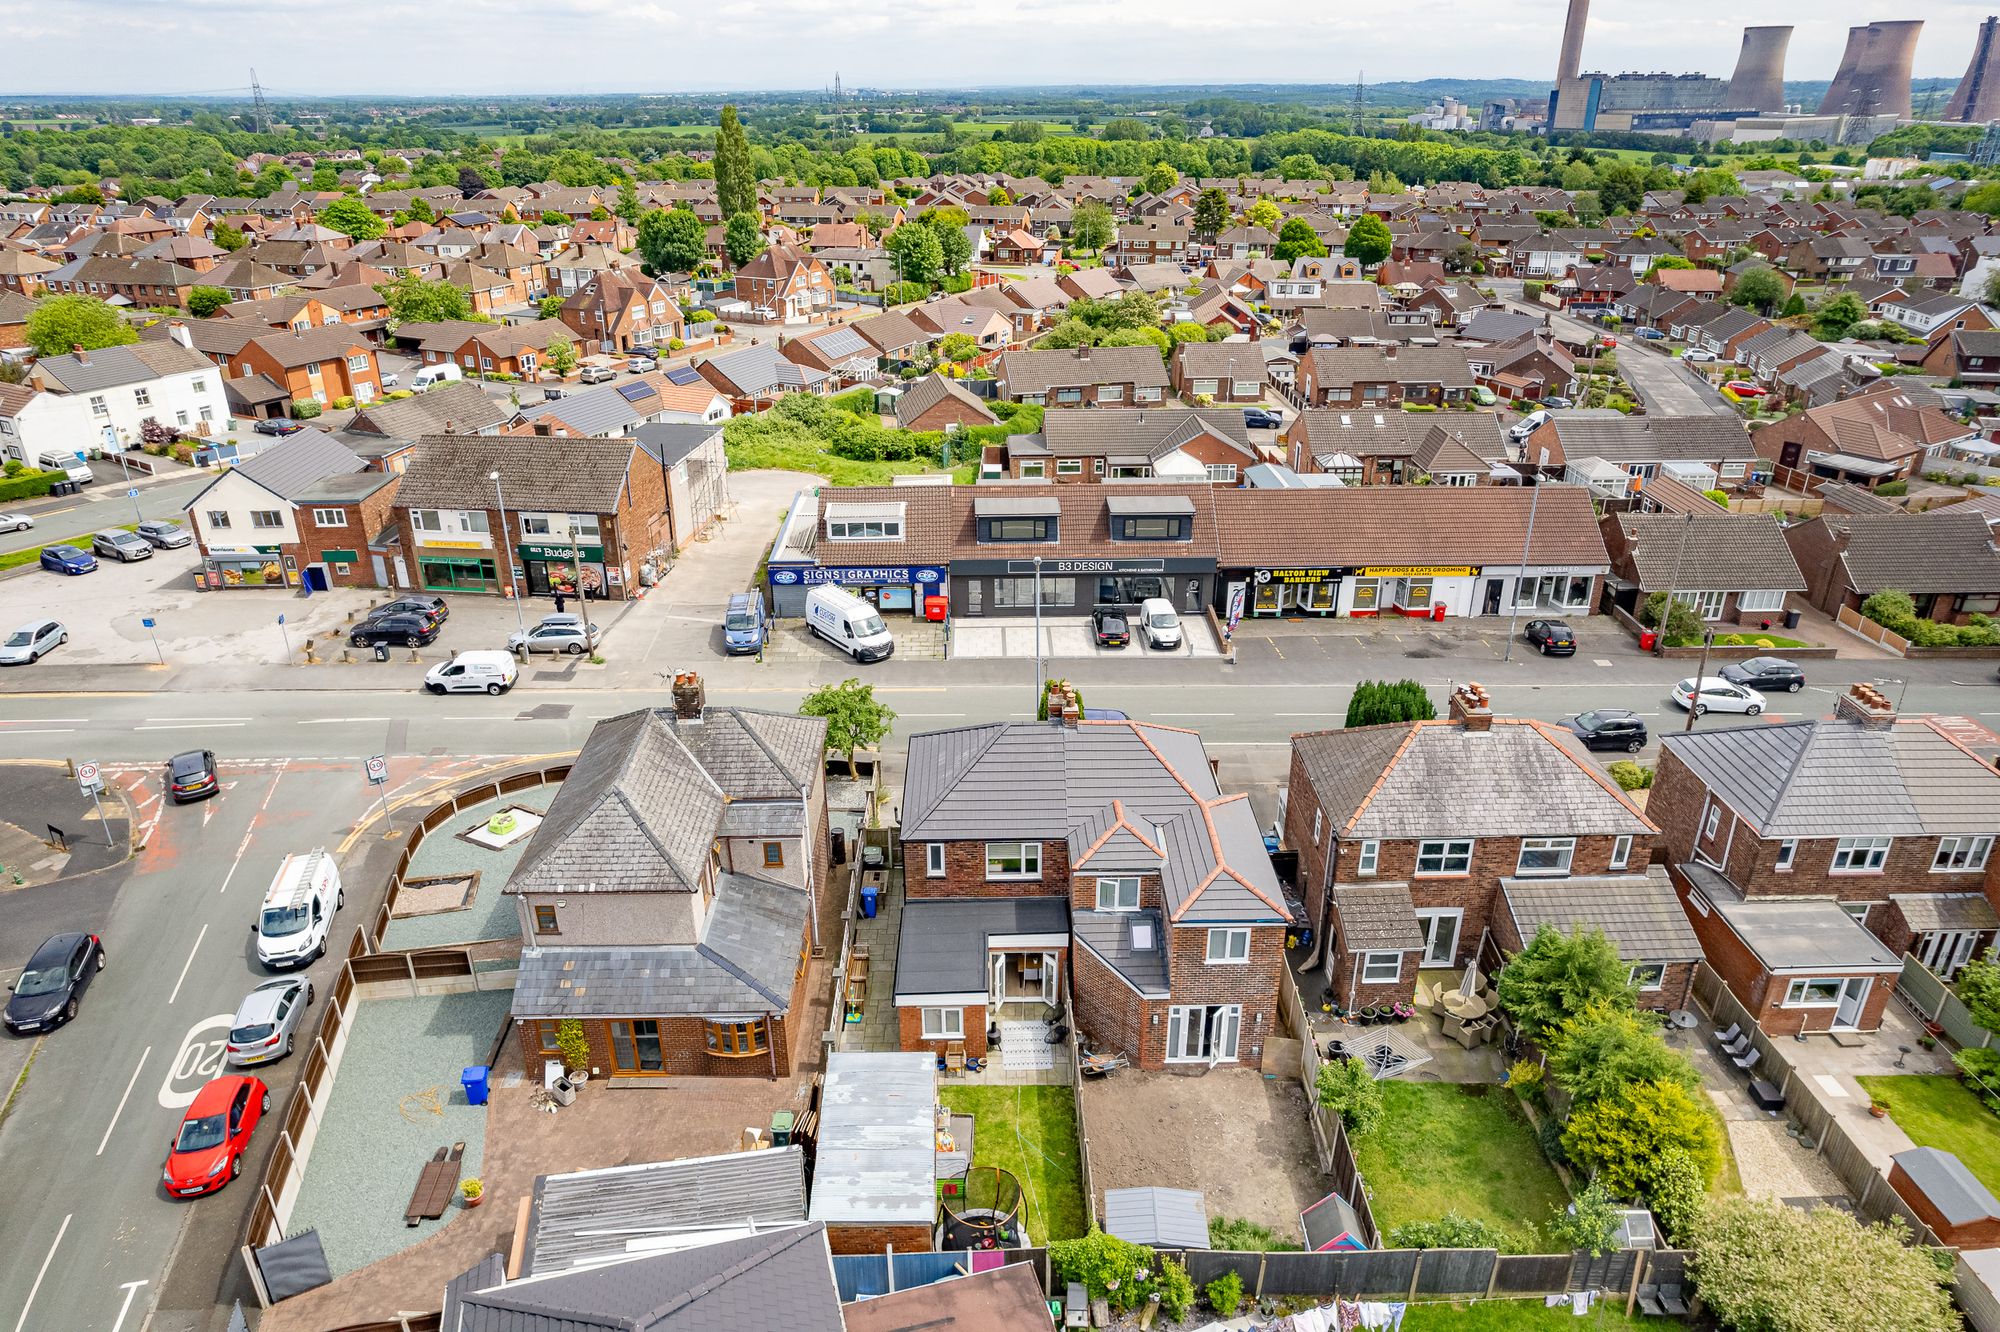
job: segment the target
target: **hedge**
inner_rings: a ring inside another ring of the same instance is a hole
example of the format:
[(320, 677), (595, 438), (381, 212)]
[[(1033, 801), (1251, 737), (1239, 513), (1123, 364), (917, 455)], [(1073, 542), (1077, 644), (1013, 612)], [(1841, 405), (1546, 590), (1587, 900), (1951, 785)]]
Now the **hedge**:
[(64, 474), (60, 472), (39, 471), (23, 473), (0, 480), (0, 502), (46, 496), (55, 482), (66, 478)]
[(1861, 614), (1920, 647), (1971, 646), (2000, 646), (2000, 623), (1982, 614), (1971, 614), (1969, 624), (1961, 626), (1943, 623), (1916, 616), (1913, 600), (1904, 591), (1884, 590), (1865, 598), (1861, 608)]

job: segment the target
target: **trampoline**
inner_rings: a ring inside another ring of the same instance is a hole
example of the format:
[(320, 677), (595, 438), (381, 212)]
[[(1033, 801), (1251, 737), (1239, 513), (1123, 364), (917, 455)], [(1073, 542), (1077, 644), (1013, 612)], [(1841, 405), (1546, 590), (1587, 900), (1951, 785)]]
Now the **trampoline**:
[(944, 1250), (972, 1250), (1019, 1247), (1025, 1242), (1020, 1218), (1022, 1191), (1018, 1180), (1009, 1172), (994, 1166), (974, 1165), (966, 1173), (959, 1194), (942, 1200)]

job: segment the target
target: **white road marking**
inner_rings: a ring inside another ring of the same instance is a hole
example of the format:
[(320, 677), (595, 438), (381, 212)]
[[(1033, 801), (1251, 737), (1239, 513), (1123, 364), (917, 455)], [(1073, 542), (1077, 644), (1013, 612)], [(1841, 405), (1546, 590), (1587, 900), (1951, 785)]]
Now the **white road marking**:
[[(227, 1034), (234, 1020), (234, 1013), (222, 1013), (198, 1022), (189, 1029), (170, 1064), (157, 1096), (158, 1102), (164, 1109), (181, 1110), (193, 1103), (201, 1087), (221, 1071), (227, 1043)], [(219, 1030), (221, 1035), (212, 1039), (200, 1039), (204, 1032)], [(176, 1088), (177, 1082), (190, 1084), (185, 1092)]]
[(199, 932), (168, 1001), (169, 1005), (174, 1003), (183, 984), (208, 927), (205, 923)]
[(231, 716), (227, 717), (184, 717), (169, 719), (159, 719), (151, 718), (143, 719), (149, 722), (176, 721), (213, 723), (232, 722), (249, 722), (252, 718)]
[(253, 836), (256, 822), (267, 809), (278, 785), (284, 774), (282, 764), (257, 810), (252, 816), (235, 857), (218, 891), (219, 895), (225, 892), (246, 854)]
[(295, 724), (306, 725), (339, 724), (369, 722), (384, 722), (392, 719), (384, 716), (373, 716), (371, 717), (355, 717), (325, 718), (300, 720)]
[(146, 1280), (138, 1280), (133, 1282), (123, 1283), (120, 1288), (126, 1292), (125, 1298), (122, 1304), (117, 1318), (113, 1326), (112, 1332), (119, 1332), (138, 1289), (150, 1283)]
[(30, 721), (39, 722), (83, 723), (91, 719), (83, 718), (55, 718), (37, 717), (35, 718), (11, 719), (0, 719), (0, 725), (21, 725)]
[(35, 1278), (16, 1324), (14, 1332), (20, 1332), (27, 1325), (29, 1313), (37, 1293), (48, 1268), (73, 1216), (69, 1214), (64, 1217), (56, 1237), (42, 1263)]
[(58, 734), (74, 733), (75, 728), (25, 728), (23, 729), (11, 730), (3, 733), (9, 735)]
[(151, 1049), (150, 1044), (143, 1052), (138, 1062), (100, 1142), (96, 1155), (101, 1156), (124, 1108)]
[(1232, 717), (1237, 714), (1230, 712), (1160, 712), (1153, 715), (1164, 717), (1184, 717), (1201, 718)]
[(133, 730), (138, 732), (153, 731), (169, 731), (195, 729), (212, 729), (218, 727), (231, 728), (244, 727), (248, 722), (198, 722), (193, 723), (143, 725), (134, 727)]

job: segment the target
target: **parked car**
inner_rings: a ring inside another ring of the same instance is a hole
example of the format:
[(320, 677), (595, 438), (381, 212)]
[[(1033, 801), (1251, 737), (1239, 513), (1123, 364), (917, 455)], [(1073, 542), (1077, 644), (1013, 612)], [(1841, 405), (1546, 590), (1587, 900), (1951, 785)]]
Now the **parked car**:
[(1570, 398), (1559, 395), (1543, 398), (1541, 406), (1548, 409), (1568, 409), (1574, 407), (1574, 402)]
[(1806, 683), (1804, 668), (1793, 662), (1770, 656), (1759, 656), (1739, 662), (1728, 663), (1719, 668), (1718, 674), (1730, 683), (1764, 692), (1799, 692)]
[(571, 396), (573, 390), (563, 385), (548, 385), (543, 388), (543, 402), (559, 401)]
[(729, 655), (740, 655), (761, 652), (766, 645), (768, 630), (762, 593), (758, 591), (732, 593), (727, 604), (723, 628), (725, 653)]
[(1497, 396), (1491, 389), (1481, 386), (1474, 386), (1471, 391), (1472, 402), (1480, 406), (1493, 406), (1497, 404)]
[(1674, 686), (1672, 697), (1679, 706), (1689, 709), (1698, 717), (1712, 711), (1757, 715), (1764, 710), (1765, 700), (1762, 694), (1753, 689), (1733, 683), (1721, 677), (1702, 677), (1697, 694), (1697, 682), (1691, 678), (1682, 680)]
[(1093, 638), (1098, 647), (1124, 648), (1130, 644), (1129, 622), (1122, 611), (1109, 607), (1098, 607), (1092, 614)]
[(268, 1087), (258, 1078), (247, 1075), (222, 1075), (205, 1084), (188, 1108), (164, 1164), (163, 1183), (174, 1196), (197, 1196), (218, 1190), (241, 1173), (243, 1153), (247, 1150), (256, 1125), (271, 1107)]
[(617, 375), (612, 367), (594, 364), (582, 367), (578, 378), (583, 385), (595, 385), (612, 381)]
[(286, 436), (306, 429), (302, 423), (282, 418), (264, 418), (254, 422), (253, 431), (258, 434), (273, 436)]
[(153, 558), (154, 547), (137, 533), (116, 529), (95, 532), (92, 537), (92, 553), (115, 559), (122, 563)]
[(66, 642), (68, 637), (66, 627), (51, 618), (27, 623), (9, 634), (0, 644), (0, 665), (33, 664), (54, 648)]
[(412, 614), (421, 616), (434, 624), (441, 624), (449, 619), (450, 611), (446, 599), (436, 596), (414, 595), (397, 598), (372, 609), (363, 619), (370, 620), (393, 614)]
[(508, 637), (507, 646), (509, 651), (554, 652), (576, 655), (596, 649), (601, 631), (593, 624), (587, 624), (580, 615), (562, 614), (547, 616), (524, 633), (518, 631)]
[(73, 545), (59, 544), (43, 548), (38, 559), (42, 568), (71, 576), (79, 575), (95, 571), (98, 567), (95, 556)]
[(1576, 649), (1574, 633), (1569, 625), (1563, 620), (1537, 619), (1529, 622), (1525, 630), (1525, 640), (1544, 655), (1573, 655)]
[(1182, 624), (1170, 601), (1164, 598), (1150, 598), (1141, 602), (1138, 619), (1146, 646), (1157, 649), (1172, 649), (1180, 647), (1184, 640)]
[(398, 387), (400, 383), (400, 375), (392, 372), (380, 375), (380, 386), (385, 392)]
[(191, 533), (179, 524), (170, 520), (147, 520), (137, 525), (135, 534), (152, 546), (161, 549), (175, 549), (189, 545), (193, 539)]
[(1522, 442), (1549, 419), (1549, 413), (1545, 410), (1536, 410), (1523, 417), (1508, 429), (1509, 439), (1515, 442)]
[(1633, 331), (1633, 336), (1648, 341), (1664, 339), (1665, 335), (1661, 330), (1654, 328), (1640, 328)]
[(627, 360), (626, 366), (627, 372), (635, 375), (649, 372), (657, 368), (657, 361), (650, 356), (636, 355)]
[(1723, 387), (1740, 397), (1760, 398), (1767, 395), (1767, 390), (1751, 382), (1736, 380), (1725, 383)]
[(1693, 363), (1712, 363), (1718, 359), (1716, 353), (1703, 349), (1691, 348), (1683, 352), (1681, 359), (1686, 362)]
[(1250, 407), (1243, 410), (1245, 427), (1253, 429), (1280, 429), (1284, 423), (1281, 414), (1257, 407)]
[(14, 984), (4, 1012), (4, 1022), (8, 1029), (18, 1034), (48, 1031), (77, 1017), (81, 997), (107, 960), (100, 936), (82, 933), (63, 933), (49, 937), (37, 949)]
[(1624, 709), (1607, 708), (1588, 711), (1562, 720), (1561, 724), (1591, 750), (1620, 750), (1633, 753), (1639, 752), (1647, 742), (1648, 734), (1645, 722), (1633, 712)]
[(184, 752), (170, 757), (165, 766), (165, 786), (173, 802), (179, 804), (211, 796), (219, 792), (219, 781), (215, 757), (212, 751), (201, 750)]
[(425, 685), (432, 693), (441, 695), (450, 692), (483, 692), (497, 696), (512, 688), (518, 677), (518, 663), (509, 653), (493, 650), (473, 650), (458, 653), (452, 660), (432, 667), (425, 676)]
[(414, 647), (426, 645), (434, 641), (440, 631), (440, 625), (420, 614), (390, 614), (371, 618), (358, 623), (350, 630), (349, 640), (352, 647), (371, 647), (378, 643)]
[(34, 519), (29, 515), (16, 512), (0, 512), (0, 531), (13, 532), (31, 530), (35, 527)]
[(276, 1061), (292, 1053), (296, 1037), (315, 995), (311, 980), (297, 975), (267, 981), (254, 989), (244, 998), (231, 1022), (224, 1059), (233, 1066), (244, 1067)]

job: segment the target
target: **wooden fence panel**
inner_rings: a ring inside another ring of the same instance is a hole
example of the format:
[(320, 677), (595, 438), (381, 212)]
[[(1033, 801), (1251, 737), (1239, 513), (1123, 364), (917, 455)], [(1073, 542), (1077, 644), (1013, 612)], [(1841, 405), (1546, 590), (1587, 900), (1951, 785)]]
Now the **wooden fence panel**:
[(1636, 1250), (1619, 1250), (1595, 1256), (1584, 1250), (1579, 1250), (1573, 1256), (1568, 1285), (1569, 1291), (1608, 1290), (1623, 1292), (1630, 1286), (1640, 1252)]
[(1494, 1249), (1433, 1249), (1424, 1251), (1416, 1281), (1416, 1292), (1421, 1295), (1446, 1296), (1484, 1296), (1489, 1288), (1498, 1256)]
[(1211, 1251), (1191, 1251), (1186, 1254), (1186, 1267), (1193, 1283), (1198, 1290), (1227, 1273), (1233, 1272), (1241, 1279), (1245, 1295), (1255, 1296), (1263, 1254), (1251, 1252)]
[(1573, 1255), (1500, 1255), (1496, 1261), (1492, 1289), (1497, 1294), (1556, 1293), (1566, 1291), (1573, 1263)]

